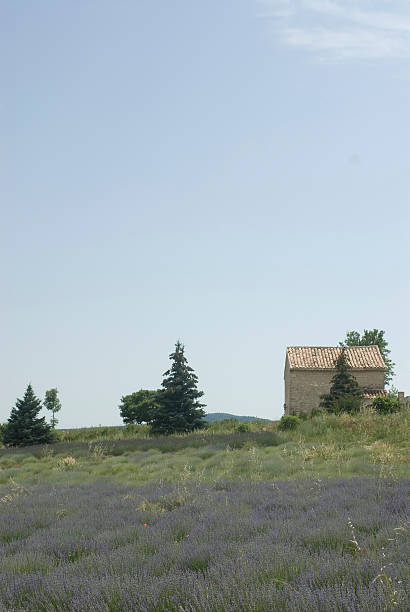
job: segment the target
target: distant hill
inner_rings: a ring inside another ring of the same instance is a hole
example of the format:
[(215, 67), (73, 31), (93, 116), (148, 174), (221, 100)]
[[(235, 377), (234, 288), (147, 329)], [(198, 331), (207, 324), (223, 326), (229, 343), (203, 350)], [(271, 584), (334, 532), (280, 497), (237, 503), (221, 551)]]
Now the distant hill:
[(213, 422), (218, 421), (229, 419), (234, 419), (241, 422), (245, 422), (257, 420), (260, 421), (268, 421), (270, 420), (252, 416), (240, 416), (227, 413), (210, 413), (205, 415), (205, 420), (209, 422)]

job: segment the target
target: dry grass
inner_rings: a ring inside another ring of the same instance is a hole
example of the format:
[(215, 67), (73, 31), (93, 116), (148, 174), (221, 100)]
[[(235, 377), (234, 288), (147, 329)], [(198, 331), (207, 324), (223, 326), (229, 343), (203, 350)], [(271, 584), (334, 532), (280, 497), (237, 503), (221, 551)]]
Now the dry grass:
[(395, 462), (407, 462), (408, 458), (408, 451), (405, 449), (398, 449), (391, 444), (381, 440), (377, 440), (369, 445), (363, 447), (367, 450), (370, 451), (373, 463), (381, 463), (383, 464)]
[(68, 470), (73, 468), (76, 466), (77, 462), (75, 458), (71, 456), (66, 456), (68, 457), (63, 457), (59, 459), (58, 459), (56, 467), (57, 467), (57, 470)]

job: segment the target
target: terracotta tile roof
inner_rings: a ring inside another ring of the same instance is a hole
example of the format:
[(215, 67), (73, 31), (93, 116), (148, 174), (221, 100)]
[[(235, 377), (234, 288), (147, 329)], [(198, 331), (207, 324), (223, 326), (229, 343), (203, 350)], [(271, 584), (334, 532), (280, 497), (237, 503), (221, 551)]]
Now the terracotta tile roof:
[[(287, 347), (287, 355), (291, 369), (334, 369), (336, 361), (342, 351), (342, 347), (314, 347), (300, 346), (298, 347)], [(385, 365), (378, 346), (354, 346), (345, 348), (348, 359), (352, 369), (385, 369)]]
[(363, 392), (363, 398), (366, 399), (373, 399), (380, 396), (387, 396), (387, 391), (383, 389), (384, 390), (368, 390), (364, 389)]

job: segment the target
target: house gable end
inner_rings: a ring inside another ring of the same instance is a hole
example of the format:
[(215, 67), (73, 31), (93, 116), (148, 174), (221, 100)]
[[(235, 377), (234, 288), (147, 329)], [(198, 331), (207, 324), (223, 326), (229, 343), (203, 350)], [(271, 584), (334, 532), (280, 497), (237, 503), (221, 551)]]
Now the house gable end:
[[(343, 348), (339, 347), (287, 347), (286, 353), (284, 374), (285, 382), (285, 414), (297, 414), (303, 411), (309, 413), (315, 408), (319, 408), (321, 396), (329, 392), (332, 378), (336, 372), (335, 363)], [(361, 388), (369, 393), (384, 392), (384, 379), (385, 365), (378, 346), (345, 348), (353, 374)]]

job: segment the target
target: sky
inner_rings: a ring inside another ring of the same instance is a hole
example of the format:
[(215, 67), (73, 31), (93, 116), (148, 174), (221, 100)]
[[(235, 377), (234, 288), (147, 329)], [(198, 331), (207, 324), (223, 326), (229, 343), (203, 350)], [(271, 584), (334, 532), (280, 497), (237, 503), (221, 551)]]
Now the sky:
[(175, 0), (102, 0), (19, 2), (3, 0), (0, 6), (0, 211), (1, 351), (0, 422), (4, 422), (29, 382), (41, 399), (48, 388), (57, 387), (63, 407), (59, 415), (60, 428), (122, 424), (118, 407), (121, 396), (143, 388), (159, 388), (176, 340), (184, 342), (186, 357), (198, 376), (207, 412), (225, 412), (276, 419), (283, 414), (285, 349), (290, 345), (336, 346), (349, 330), (384, 329), (396, 367), (395, 386), (410, 395), (410, 274), (410, 6), (407, 0)]

